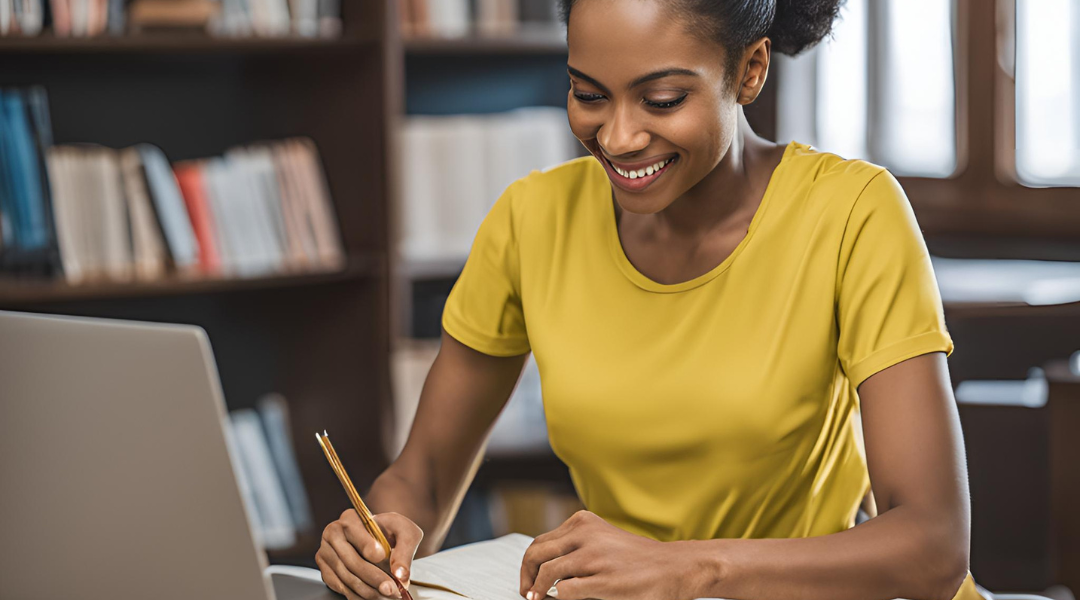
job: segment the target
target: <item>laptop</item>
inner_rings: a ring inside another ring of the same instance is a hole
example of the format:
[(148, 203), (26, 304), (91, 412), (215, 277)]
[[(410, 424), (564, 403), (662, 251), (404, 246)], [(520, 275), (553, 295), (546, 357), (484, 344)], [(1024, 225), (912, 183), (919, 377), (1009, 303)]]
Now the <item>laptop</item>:
[(229, 459), (225, 405), (208, 337), (199, 327), (0, 312), (0, 598), (35, 599), (76, 598), (87, 600), (152, 597), (158, 600), (321, 600), (342, 597), (326, 588), (312, 569), (295, 569), (298, 577), (267, 570), (267, 557), (255, 538)]

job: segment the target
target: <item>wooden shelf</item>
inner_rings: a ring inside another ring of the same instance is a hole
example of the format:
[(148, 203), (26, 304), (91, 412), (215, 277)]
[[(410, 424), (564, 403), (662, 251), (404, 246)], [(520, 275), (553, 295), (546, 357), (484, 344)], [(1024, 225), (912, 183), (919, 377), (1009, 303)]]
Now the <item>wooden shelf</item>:
[(512, 35), (499, 36), (489, 35), (473, 35), (457, 38), (413, 37), (404, 39), (404, 47), (407, 54), (414, 55), (466, 55), (567, 54), (567, 44), (563, 32), (557, 29), (545, 28), (536, 30), (527, 29)]
[(170, 278), (153, 281), (123, 283), (119, 282), (73, 285), (61, 281), (33, 282), (0, 279), (0, 307), (8, 308), (34, 304), (44, 304), (75, 301), (127, 299), (150, 297), (179, 296), (265, 290), (338, 283), (373, 277), (382, 276), (383, 263), (377, 255), (350, 257), (347, 266), (339, 270), (322, 271), (246, 278), (202, 278), (182, 279)]
[(146, 53), (213, 54), (217, 53), (236, 54), (250, 54), (292, 52), (329, 52), (350, 51), (379, 42), (377, 37), (352, 35), (338, 38), (306, 38), (294, 37), (260, 38), (256, 37), (236, 38), (217, 37), (194, 33), (190, 34), (146, 34), (115, 36), (77, 37), (58, 37), (48, 34), (32, 37), (0, 37), (0, 54), (59, 54)]

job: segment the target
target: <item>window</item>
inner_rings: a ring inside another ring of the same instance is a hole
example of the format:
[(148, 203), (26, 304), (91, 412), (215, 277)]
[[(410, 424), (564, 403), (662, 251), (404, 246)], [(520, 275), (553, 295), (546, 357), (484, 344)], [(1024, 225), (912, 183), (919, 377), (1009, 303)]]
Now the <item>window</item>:
[(851, 158), (864, 158), (887, 166), (898, 175), (947, 178), (957, 170), (955, 85), (953, 41), (954, 8), (951, 2), (940, 0), (847, 0), (831, 37), (807, 54), (793, 59), (779, 56), (778, 125), (779, 140), (796, 139)]
[(1016, 168), (1018, 180), (1029, 186), (1080, 186), (1080, 59), (1076, 56), (1080, 50), (1080, 9), (1075, 0), (1017, 0), (1015, 5), (1016, 41)]

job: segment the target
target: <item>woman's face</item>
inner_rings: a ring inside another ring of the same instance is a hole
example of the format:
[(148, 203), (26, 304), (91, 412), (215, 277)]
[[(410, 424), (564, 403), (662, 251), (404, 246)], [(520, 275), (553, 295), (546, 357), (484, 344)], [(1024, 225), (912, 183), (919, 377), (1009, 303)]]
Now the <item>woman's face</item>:
[[(616, 200), (623, 209), (640, 215), (660, 212), (704, 179), (723, 159), (736, 128), (738, 112), (734, 94), (725, 83), (724, 56), (720, 44), (710, 43), (688, 32), (682, 22), (672, 17), (665, 3), (653, 0), (580, 0), (574, 5), (568, 28), (570, 91), (568, 95), (568, 115), (572, 132), (605, 167), (612, 182)], [(640, 177), (627, 171), (645, 168), (644, 177)], [(660, 163), (664, 166), (652, 175), (650, 166)]]

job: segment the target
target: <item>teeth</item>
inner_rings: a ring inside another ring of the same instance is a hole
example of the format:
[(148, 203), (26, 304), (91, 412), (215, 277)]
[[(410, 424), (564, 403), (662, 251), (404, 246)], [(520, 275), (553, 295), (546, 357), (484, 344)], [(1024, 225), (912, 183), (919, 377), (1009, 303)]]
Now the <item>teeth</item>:
[(612, 165), (617, 172), (624, 177), (631, 179), (639, 178), (654, 174), (660, 170), (666, 165), (671, 162), (675, 158), (670, 158), (659, 162), (658, 162), (645, 168), (632, 171), (624, 170), (616, 166)]

